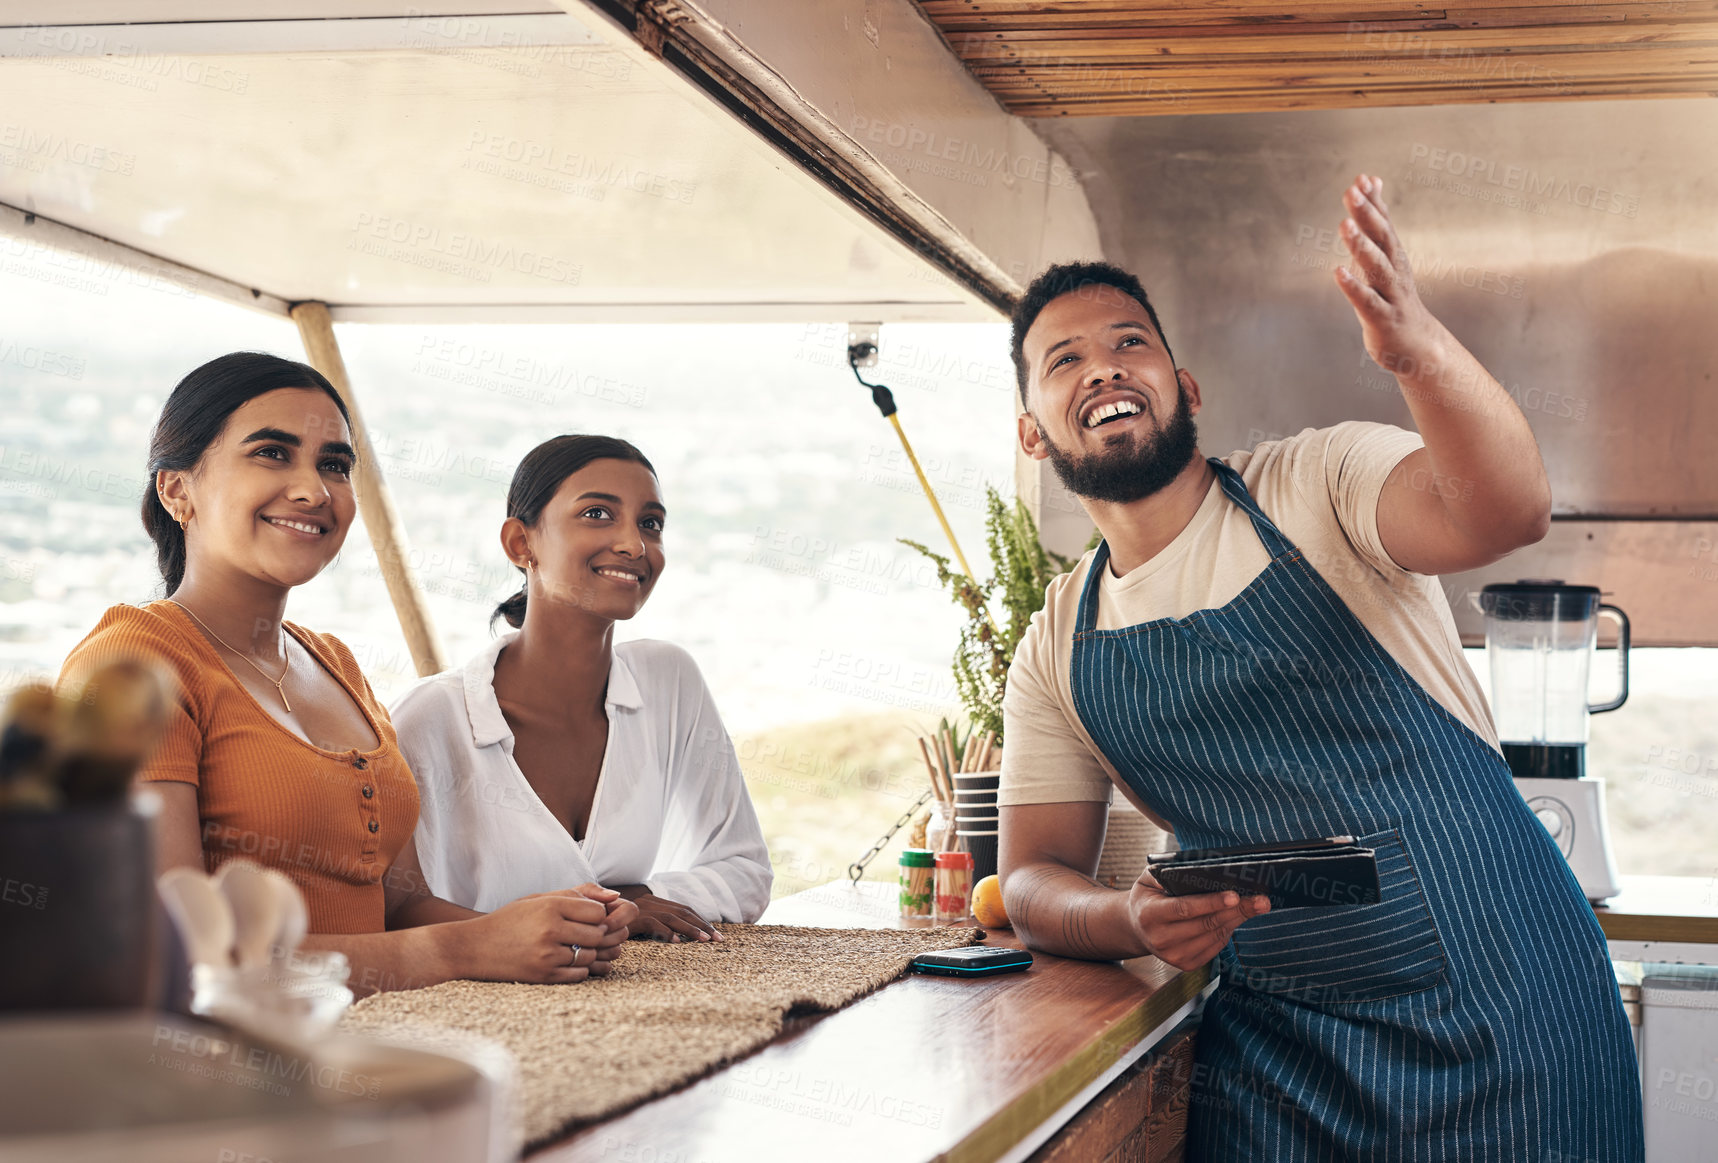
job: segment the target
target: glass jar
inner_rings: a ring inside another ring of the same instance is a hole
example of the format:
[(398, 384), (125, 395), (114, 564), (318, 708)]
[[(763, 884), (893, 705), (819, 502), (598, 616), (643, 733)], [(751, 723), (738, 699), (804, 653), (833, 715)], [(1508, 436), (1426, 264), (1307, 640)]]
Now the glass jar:
[(909, 849), (902, 850), (899, 860), (899, 894), (900, 914), (903, 919), (927, 919), (932, 913), (934, 854), (927, 849)]
[(969, 915), (975, 858), (971, 853), (963, 851), (936, 853), (934, 872), (934, 923), (940, 925), (959, 923)]

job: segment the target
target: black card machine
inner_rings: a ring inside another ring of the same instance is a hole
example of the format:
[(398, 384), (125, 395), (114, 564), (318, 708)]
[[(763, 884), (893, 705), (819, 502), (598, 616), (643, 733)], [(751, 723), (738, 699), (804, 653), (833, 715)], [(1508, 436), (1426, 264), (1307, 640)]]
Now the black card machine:
[(1274, 907), (1325, 907), (1376, 904), (1381, 900), (1375, 850), (1358, 845), (1350, 835), (1322, 839), (1154, 854), (1148, 857), (1147, 870), (1171, 896), (1230, 891), (1268, 896)]
[(966, 977), (994, 974), (1029, 969), (1034, 959), (1026, 950), (976, 945), (923, 954), (912, 959), (911, 967), (920, 973)]

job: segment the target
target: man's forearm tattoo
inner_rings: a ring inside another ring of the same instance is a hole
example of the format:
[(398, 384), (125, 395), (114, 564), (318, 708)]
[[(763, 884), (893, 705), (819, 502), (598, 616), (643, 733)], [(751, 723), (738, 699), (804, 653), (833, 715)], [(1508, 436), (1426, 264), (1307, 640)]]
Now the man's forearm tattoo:
[(1115, 954), (1104, 948), (1100, 935), (1094, 931), (1094, 910), (1102, 903), (1091, 894), (1081, 893), (1061, 905), (1056, 901), (1059, 891), (1073, 890), (1073, 880), (1093, 889), (1103, 889), (1096, 881), (1072, 870), (1036, 867), (1019, 870), (1011, 878), (1009, 899), (1011, 923), (1028, 944), (1035, 944), (1049, 952), (1084, 958), (1108, 959)]
[(1054, 873), (1045, 868), (1028, 868), (1016, 872), (1010, 879), (1010, 891), (1006, 903), (1010, 920), (1017, 932), (1030, 942), (1037, 936), (1035, 931), (1038, 910), (1047, 887), (1046, 881), (1053, 877)]
[[(1098, 902), (1089, 896), (1082, 895), (1067, 905), (1063, 917), (1063, 939), (1072, 954), (1079, 957), (1102, 958), (1106, 955), (1092, 930), (1090, 914)], [(1098, 887), (1094, 881), (1093, 886)]]

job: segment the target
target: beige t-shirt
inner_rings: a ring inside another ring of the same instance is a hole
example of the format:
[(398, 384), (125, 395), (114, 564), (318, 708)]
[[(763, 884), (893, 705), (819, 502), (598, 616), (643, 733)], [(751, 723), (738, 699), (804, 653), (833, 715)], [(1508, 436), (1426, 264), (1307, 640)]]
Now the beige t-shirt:
[[(1390, 655), (1444, 708), (1494, 747), (1498, 741), (1487, 703), (1462, 652), (1451, 612), (1437, 577), (1408, 572), (1395, 564), (1382, 545), (1377, 527), (1377, 501), (1391, 469), (1423, 444), (1419, 435), (1380, 423), (1348, 422), (1232, 453), (1223, 460), (1240, 473), (1252, 497)], [(1093, 554), (1088, 552), (1073, 571), (1052, 580), (1011, 665), (1004, 704), (1005, 738), (999, 800), (1006, 805), (1109, 800), (1114, 770), (1086, 731), (1073, 704), (1070, 675), (1073, 629)], [(1230, 603), (1260, 574), (1270, 560), (1245, 510), (1232, 503), (1216, 479), (1190, 522), (1164, 550), (1120, 578), (1106, 568), (1098, 586), (1097, 629), (1117, 629), (1160, 618), (1177, 618)]]

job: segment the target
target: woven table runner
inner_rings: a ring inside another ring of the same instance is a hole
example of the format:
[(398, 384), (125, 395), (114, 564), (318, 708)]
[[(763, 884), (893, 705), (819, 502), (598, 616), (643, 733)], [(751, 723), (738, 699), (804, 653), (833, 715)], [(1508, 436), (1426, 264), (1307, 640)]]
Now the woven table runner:
[(726, 924), (721, 942), (679, 944), (629, 941), (609, 976), (571, 985), (533, 985), (460, 981), (423, 989), (377, 994), (352, 1006), (340, 1025), (343, 1032), (384, 1034), (431, 1026), (492, 1039), (510, 1050), (518, 1061), (523, 1139), (528, 1146), (546, 1142), (575, 1124), (600, 1119), (680, 1086), (767, 1043), (780, 1031), (787, 1014), (835, 1010), (901, 975), (916, 955), (977, 943), (984, 931), (972, 927), (893, 930)]

